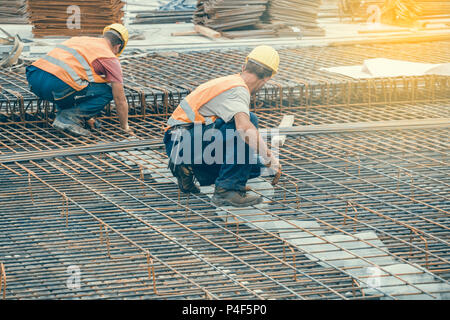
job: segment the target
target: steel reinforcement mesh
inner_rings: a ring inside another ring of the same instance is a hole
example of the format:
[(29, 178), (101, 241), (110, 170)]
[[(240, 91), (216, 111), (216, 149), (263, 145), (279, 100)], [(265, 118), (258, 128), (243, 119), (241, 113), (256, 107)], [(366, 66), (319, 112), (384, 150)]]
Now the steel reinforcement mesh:
[[(276, 108), (319, 105), (330, 106), (338, 106), (377, 105), (396, 102), (425, 102), (448, 101), (450, 97), (447, 89), (449, 85), (449, 77), (429, 75), (424, 76), (389, 78), (379, 78), (367, 80), (358, 80), (321, 70), (327, 67), (361, 64), (366, 59), (379, 57), (429, 63), (444, 63), (450, 60), (450, 41), (445, 41), (403, 44), (381, 44), (326, 47), (314, 47), (279, 50), (281, 59), (280, 72), (258, 93), (253, 101), (253, 108)], [(217, 51), (217, 50), (202, 52), (150, 54), (137, 54), (122, 59), (126, 92), (131, 114), (143, 116), (150, 114), (168, 114), (177, 106), (181, 99), (201, 83), (216, 77), (239, 72), (248, 50)], [(52, 120), (54, 115), (54, 106), (46, 101), (40, 101), (28, 88), (23, 67), (15, 70), (0, 71), (0, 115), (3, 120), (23, 121)], [(104, 113), (109, 116), (114, 109), (108, 107)]]
[[(289, 137), (279, 153), (285, 174), (274, 189), (267, 178), (254, 179), (249, 185), (265, 198), (263, 204), (246, 209), (216, 208), (210, 204), (211, 188), (202, 188), (202, 194), (188, 196), (180, 193), (167, 167), (167, 159), (161, 144), (156, 144), (127, 151), (103, 152), (30, 160), (20, 160), (1, 163), (0, 176), (0, 275), (4, 297), (8, 299), (31, 298), (270, 299), (448, 299), (450, 294), (449, 233), (449, 129), (444, 128), (314, 134)], [(448, 103), (404, 103), (400, 104), (323, 107), (314, 106), (256, 109), (262, 127), (277, 127), (283, 115), (295, 115), (295, 125), (322, 124), (411, 119), (450, 118)], [(124, 140), (115, 117), (104, 117), (95, 138), (73, 138), (47, 127), (45, 122), (8, 122), (0, 124), (0, 156), (92, 145), (99, 142)], [(139, 139), (150, 138), (160, 139), (165, 116), (148, 115), (132, 118), (131, 123)], [(81, 282), (77, 291), (68, 288), (69, 270), (80, 270)]]

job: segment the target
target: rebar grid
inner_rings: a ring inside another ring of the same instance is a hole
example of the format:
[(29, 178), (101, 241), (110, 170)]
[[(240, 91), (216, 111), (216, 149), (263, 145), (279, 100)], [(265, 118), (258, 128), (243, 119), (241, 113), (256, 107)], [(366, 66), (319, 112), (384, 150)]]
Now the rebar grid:
[[(366, 80), (358, 80), (320, 70), (326, 67), (361, 64), (365, 59), (381, 57), (406, 60), (415, 62), (442, 63), (449, 61), (450, 41), (442, 41), (412, 44), (388, 44), (301, 48), (297, 49), (280, 49), (281, 62), (280, 71), (256, 96), (253, 102), (254, 108), (282, 108), (296, 106), (357, 106), (364, 105), (373, 106), (397, 102), (410, 103), (448, 101), (449, 77), (431, 75), (418, 77), (381, 78)], [(145, 116), (158, 114), (167, 116), (191, 90), (202, 83), (216, 77), (239, 72), (248, 50), (232, 50), (225, 52), (211, 50), (207, 52), (192, 52), (163, 55), (153, 54), (131, 56), (122, 61), (125, 80), (125, 87), (131, 115)], [(50, 121), (54, 116), (54, 105), (45, 101), (41, 101), (29, 91), (23, 69), (0, 72), (0, 114), (3, 118), (21, 122), (41, 120)], [(105, 111), (105, 115), (109, 116), (113, 110), (110, 105)]]
[[(287, 107), (282, 109), (276, 108), (269, 110), (255, 108), (251, 109), (261, 118), (261, 127), (273, 128), (278, 126), (280, 117), (287, 114), (295, 116), (295, 125), (306, 125), (374, 121), (442, 118), (450, 117), (450, 110), (447, 103), (425, 103), (423, 104), (398, 104), (374, 106), (333, 107), (329, 108), (321, 106), (305, 107)], [(95, 143), (126, 140), (130, 138), (120, 130), (120, 124), (115, 114), (108, 116), (100, 117), (99, 120), (102, 125), (101, 129), (94, 129), (92, 137), (74, 137), (54, 129), (46, 121), (36, 122), (16, 122), (12, 121), (0, 122), (0, 154), (25, 151), (29, 148), (33, 150), (40, 150), (64, 148), (79, 146), (85, 146)], [(137, 116), (130, 118), (130, 125), (138, 139), (155, 138), (161, 140), (166, 122), (165, 116), (150, 115), (145, 117)]]
[[(154, 147), (135, 151), (74, 156), (7, 164), (0, 170), (2, 217), (0, 237), (3, 244), (0, 259), (8, 276), (7, 298), (155, 298), (332, 299), (398, 298), (411, 297), (435, 298), (449, 293), (435, 291), (434, 284), (449, 284), (449, 230), (448, 128), (437, 129), (309, 135), (287, 140), (280, 153), (285, 173), (272, 198), (265, 195), (265, 189), (256, 191), (266, 197), (263, 208), (236, 211), (225, 209), (227, 220), (221, 219), (206, 195), (180, 195), (168, 170), (163, 150)], [(105, 117), (97, 139), (72, 138), (41, 127), (38, 123), (8, 123), (0, 125), (1, 153), (42, 150), (79, 145), (88, 145), (95, 141), (119, 141), (123, 139), (117, 119)], [(284, 112), (295, 114), (297, 124), (349, 122), (355, 120), (371, 120), (429, 118), (448, 115), (448, 107), (437, 104), (336, 108), (288, 108)], [(314, 253), (291, 243), (286, 236), (293, 233), (293, 229), (302, 234), (294, 235), (296, 240), (309, 239), (318, 248), (330, 240), (321, 233), (351, 237), (362, 232), (372, 232), (383, 242), (382, 247), (368, 240), (357, 240), (375, 251), (379, 259), (392, 259), (415, 268), (420, 274), (427, 275), (428, 287), (389, 271), (387, 266), (348, 249), (345, 240), (333, 241), (333, 248), (323, 248)], [(366, 295), (367, 276), (355, 276), (355, 271), (364, 268), (338, 265), (342, 261), (363, 261), (383, 270), (414, 292), (393, 294), (384, 289)], [(132, 121), (139, 137), (160, 137), (164, 117), (136, 118)], [(66, 286), (66, 267), (77, 264), (82, 270), (81, 290), (71, 291)], [(261, 127), (275, 127), (284, 113), (274, 109), (269, 113), (257, 109)], [(275, 232), (256, 225), (253, 220), (259, 216), (261, 222), (285, 222), (290, 228)], [(320, 229), (293, 225), (292, 218), (318, 223)], [(333, 255), (338, 252), (350, 255), (344, 258), (326, 259), (322, 255)]]

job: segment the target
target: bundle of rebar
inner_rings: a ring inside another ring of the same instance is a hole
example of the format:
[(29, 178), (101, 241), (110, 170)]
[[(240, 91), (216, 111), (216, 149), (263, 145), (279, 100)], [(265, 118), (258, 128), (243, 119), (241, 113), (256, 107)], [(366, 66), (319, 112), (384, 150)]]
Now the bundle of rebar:
[(107, 25), (113, 23), (121, 23), (124, 15), (122, 9), (125, 3), (120, 0), (103, 0), (99, 1), (89, 0), (79, 0), (68, 3), (59, 1), (45, 0), (29, 0), (29, 8), (30, 19), (33, 24), (33, 33), (35, 37), (60, 36), (97, 35), (102, 34), (103, 28)]
[(27, 0), (0, 0), (0, 23), (9, 24), (24, 24), (28, 22), (27, 13)]
[(267, 12), (264, 17), (264, 19), (272, 23), (281, 22), (287, 23), (292, 26), (299, 28), (304, 36), (320, 36), (325, 34), (324, 30), (318, 26), (317, 20), (318, 14), (320, 10), (321, 0), (273, 0), (269, 2)]
[(245, 2), (236, 0), (199, 0), (197, 4), (197, 8), (194, 14), (193, 22), (196, 24), (203, 25), (217, 31), (229, 30), (246, 27), (250, 27), (260, 22), (260, 18), (266, 9), (267, 0), (250, 0)]

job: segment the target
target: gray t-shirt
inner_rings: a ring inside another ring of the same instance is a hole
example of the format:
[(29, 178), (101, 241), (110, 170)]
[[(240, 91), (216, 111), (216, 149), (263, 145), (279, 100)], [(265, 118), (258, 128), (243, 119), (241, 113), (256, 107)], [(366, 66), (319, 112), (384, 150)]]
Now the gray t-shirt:
[(240, 112), (244, 112), (249, 115), (250, 95), (248, 91), (245, 87), (234, 87), (222, 93), (211, 100), (205, 104), (199, 109), (199, 113), (203, 116), (217, 116), (227, 122), (231, 121), (235, 115)]

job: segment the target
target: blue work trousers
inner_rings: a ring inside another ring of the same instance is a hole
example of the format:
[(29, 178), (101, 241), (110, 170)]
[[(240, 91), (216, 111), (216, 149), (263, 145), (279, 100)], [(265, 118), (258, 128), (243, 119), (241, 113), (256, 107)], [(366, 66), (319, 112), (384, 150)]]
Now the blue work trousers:
[[(202, 130), (195, 130), (193, 126), (188, 129), (191, 139), (191, 158), (190, 160), (194, 170), (194, 175), (202, 186), (214, 184), (219, 187), (229, 190), (234, 190), (243, 191), (249, 179), (258, 177), (261, 173), (261, 169), (263, 166), (256, 155), (254, 150), (241, 140), (239, 144), (237, 140), (242, 138), (237, 134), (229, 134), (235, 132), (236, 128), (234, 119), (226, 123), (221, 119), (217, 119), (213, 124), (207, 125), (199, 125)], [(223, 146), (223, 157), (221, 163), (206, 164), (203, 158), (203, 153), (210, 143), (216, 139), (209, 141), (202, 141), (202, 152), (197, 152), (200, 150), (194, 150), (194, 144), (195, 134), (201, 133), (203, 135), (207, 130), (212, 128), (219, 130), (221, 134), (220, 142)], [(164, 141), (166, 148), (166, 152), (169, 157), (174, 157), (172, 150), (176, 151), (176, 141), (172, 137), (175, 131), (168, 130), (164, 137)], [(258, 117), (254, 114), (250, 112), (250, 121), (258, 128)], [(227, 153), (227, 145), (231, 143), (233, 147), (234, 152)], [(238, 145), (244, 145), (244, 149), (238, 148)], [(240, 158), (240, 162), (237, 162), (238, 158)], [(201, 160), (201, 164), (194, 164), (200, 162)], [(197, 157), (197, 162), (194, 161)]]
[(55, 76), (32, 65), (27, 67), (26, 72), (26, 76), (29, 84), (30, 90), (40, 98), (51, 102), (55, 103), (57, 107), (57, 111), (65, 110), (64, 115), (72, 114), (77, 117), (90, 118), (100, 113), (113, 98), (111, 86), (105, 83), (91, 83), (84, 89), (77, 91)]

